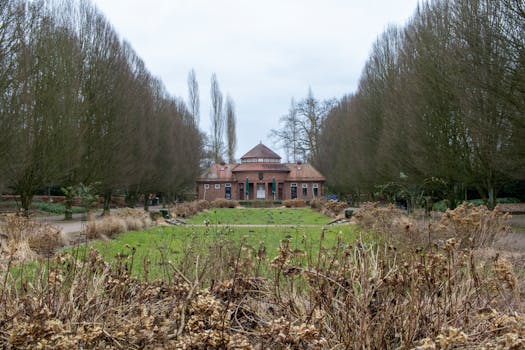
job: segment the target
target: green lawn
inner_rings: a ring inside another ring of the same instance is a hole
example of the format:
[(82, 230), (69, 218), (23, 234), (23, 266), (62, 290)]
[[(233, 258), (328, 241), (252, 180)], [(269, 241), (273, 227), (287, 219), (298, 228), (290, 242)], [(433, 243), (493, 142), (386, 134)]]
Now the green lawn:
[(195, 224), (202, 224), (206, 221), (212, 224), (242, 224), (265, 225), (325, 225), (332, 219), (309, 208), (299, 208), (295, 209), (289, 208), (236, 208), (232, 209), (228, 208), (217, 208), (205, 211), (187, 220), (188, 223)]
[(359, 238), (360, 232), (356, 227), (348, 225), (321, 227), (234, 227), (211, 225), (207, 227), (156, 227), (149, 230), (129, 232), (118, 236), (112, 240), (93, 241), (86, 245), (69, 248), (74, 254), (85, 255), (91, 246), (100, 251), (106, 261), (115, 263), (117, 257), (130, 256), (133, 249), (137, 249), (134, 254), (132, 271), (135, 276), (143, 276), (145, 261), (150, 260), (149, 278), (165, 278), (170, 275), (170, 264), (177, 266), (184, 262), (194, 262), (197, 254), (202, 265), (209, 263), (219, 255), (229, 258), (235, 255), (235, 251), (239, 249), (241, 240), (245, 253), (254, 255), (264, 246), (269, 261), (278, 254), (278, 250), (281, 240), (290, 239), (290, 248), (312, 252), (312, 256), (316, 255), (319, 250), (320, 239), (322, 230), (324, 230), (323, 248), (330, 249), (336, 245), (338, 233), (340, 233), (342, 243), (351, 244)]

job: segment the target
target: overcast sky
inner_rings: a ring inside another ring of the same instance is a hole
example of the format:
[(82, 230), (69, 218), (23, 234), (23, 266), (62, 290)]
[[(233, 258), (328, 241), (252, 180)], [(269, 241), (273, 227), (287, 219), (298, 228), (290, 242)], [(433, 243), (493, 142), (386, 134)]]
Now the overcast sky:
[(306, 96), (309, 86), (317, 98), (322, 99), (334, 97), (339, 98), (356, 90), (359, 77), (374, 41), (389, 24), (403, 25), (415, 10), (418, 0), (269, 0), (262, 1), (234, 0), (93, 0), (95, 4), (107, 17), (121, 37), (129, 42), (144, 61), (152, 74), (162, 80), (170, 94), (180, 97), (187, 101), (187, 76), (190, 69), (195, 69), (200, 91), (201, 109), (200, 127), (205, 133), (210, 133), (210, 80), (212, 73), (216, 73), (222, 93), (231, 95), (236, 107), (238, 148), (235, 156), (240, 157), (260, 141), (282, 154), (268, 137), (270, 130), (279, 127), (279, 118), (287, 113), (292, 97), (298, 100)]

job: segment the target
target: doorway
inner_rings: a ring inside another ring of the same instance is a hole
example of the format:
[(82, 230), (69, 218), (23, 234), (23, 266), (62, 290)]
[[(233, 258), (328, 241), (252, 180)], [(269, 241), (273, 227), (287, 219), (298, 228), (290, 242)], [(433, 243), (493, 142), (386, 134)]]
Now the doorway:
[(258, 183), (257, 185), (257, 189), (256, 198), (259, 199), (264, 199), (266, 198), (265, 191), (265, 184), (263, 183)]

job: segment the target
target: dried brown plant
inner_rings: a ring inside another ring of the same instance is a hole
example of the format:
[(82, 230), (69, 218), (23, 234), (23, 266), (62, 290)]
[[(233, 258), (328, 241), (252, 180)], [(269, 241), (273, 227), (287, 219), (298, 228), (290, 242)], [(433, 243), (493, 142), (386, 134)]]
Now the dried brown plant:
[[(146, 270), (142, 280), (131, 276), (135, 248), (119, 257), (115, 264), (109, 265), (94, 249), (83, 255), (61, 254), (41, 265), (35, 274), (16, 274), (9, 265), (0, 274), (0, 346), (7, 348), (81, 348), (266, 349), (419, 349), (486, 348), (519, 349), (525, 345), (525, 326), (523, 296), (523, 271), (516, 268), (509, 259), (495, 251), (494, 255), (479, 254), (479, 246), (463, 243), (464, 237), (441, 236), (429, 245), (405, 244), (402, 239), (417, 242), (416, 235), (407, 235), (406, 225), (416, 225), (411, 218), (400, 217), (395, 209), (370, 206), (379, 223), (368, 221), (372, 214), (363, 211), (358, 218), (377, 230), (372, 239), (361, 239), (350, 245), (339, 235), (334, 243), (327, 244), (321, 231), (319, 245), (315, 247), (306, 239), (299, 248), (286, 239), (282, 241), (275, 258), (269, 259), (263, 243), (256, 247), (222, 238), (205, 248), (198, 246), (198, 236), (184, 247), (179, 261), (162, 261), (170, 272), (164, 280), (148, 281)], [(484, 218), (477, 221), (460, 221), (475, 226), (490, 219), (493, 212), (474, 212)], [(416, 230), (424, 237), (429, 237), (428, 225), (419, 225)], [(486, 230), (496, 229), (498, 225), (488, 225)], [(461, 217), (469, 217), (473, 212), (465, 212)]]

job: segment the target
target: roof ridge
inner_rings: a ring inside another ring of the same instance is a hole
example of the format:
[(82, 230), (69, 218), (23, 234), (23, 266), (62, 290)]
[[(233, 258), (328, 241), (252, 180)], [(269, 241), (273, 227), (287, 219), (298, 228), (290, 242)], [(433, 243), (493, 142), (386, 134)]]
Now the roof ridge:
[(267, 146), (261, 143), (259, 143), (249, 151), (241, 157), (241, 159), (252, 158), (264, 158), (277, 159), (281, 159), (281, 157)]

